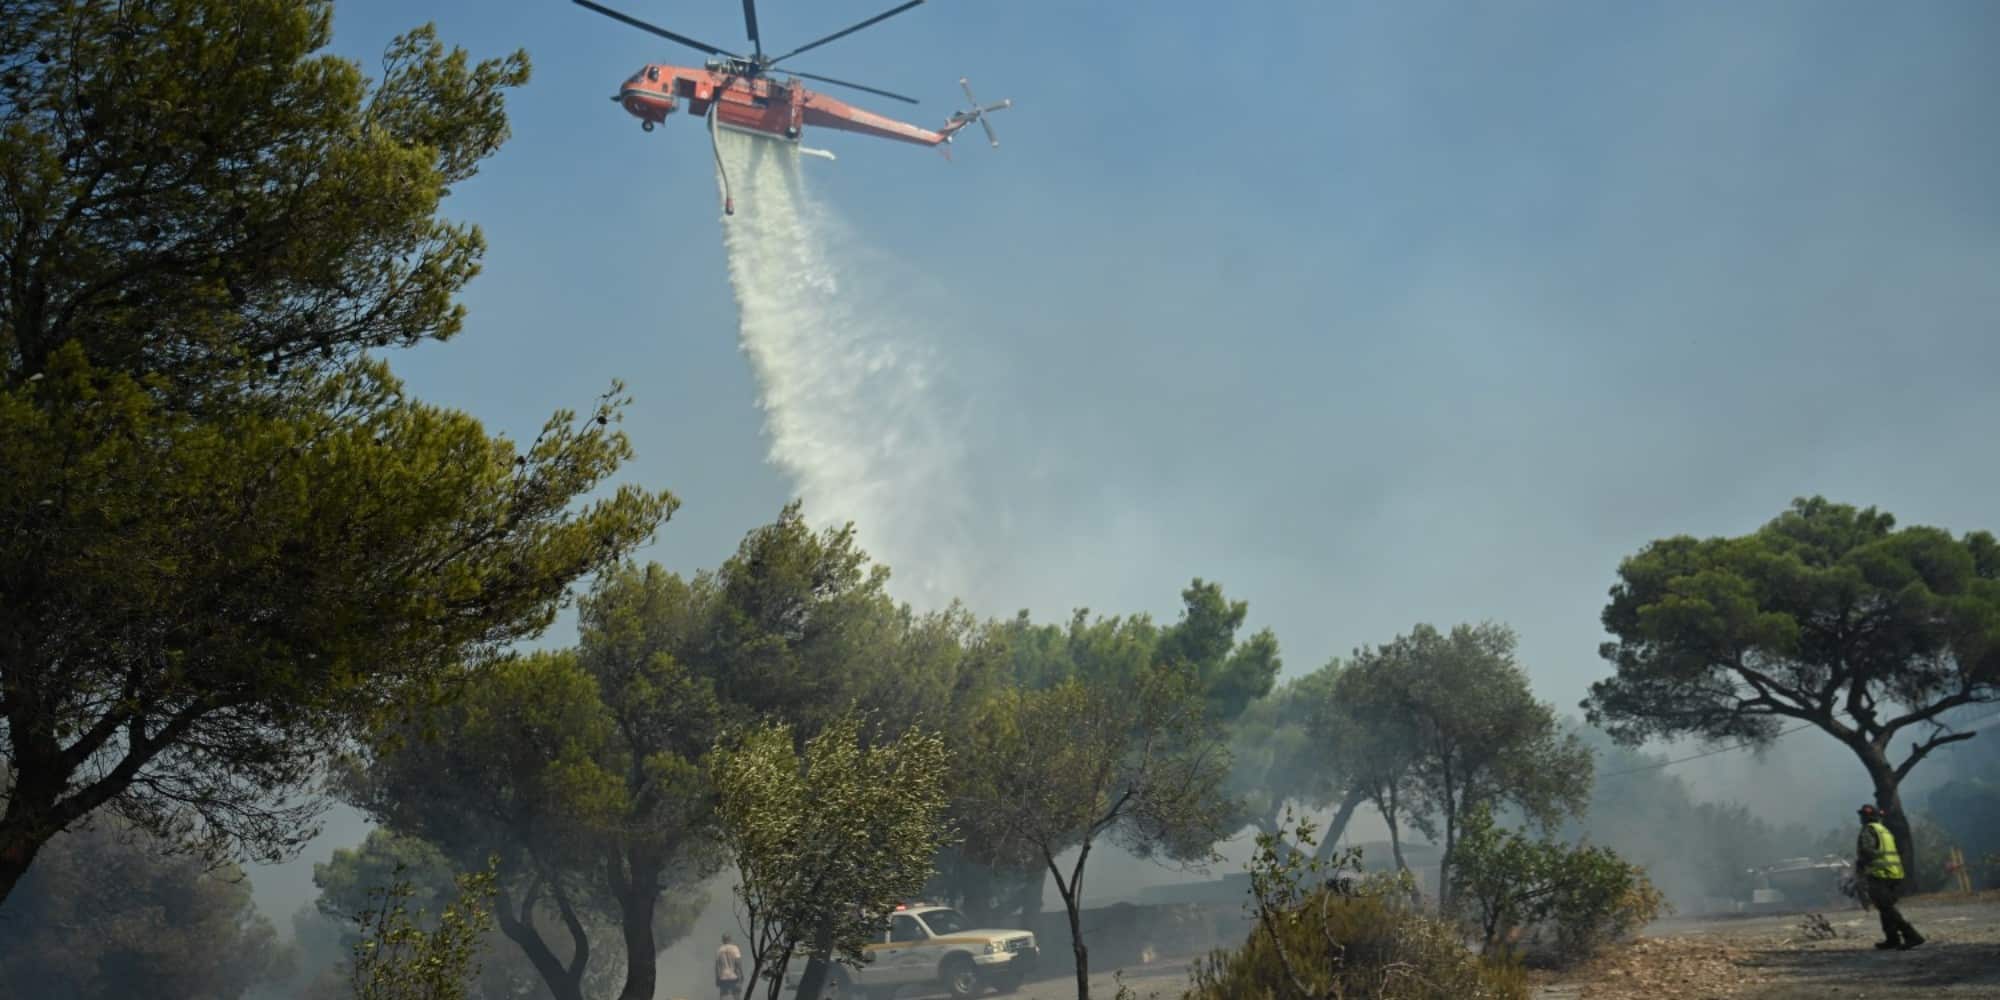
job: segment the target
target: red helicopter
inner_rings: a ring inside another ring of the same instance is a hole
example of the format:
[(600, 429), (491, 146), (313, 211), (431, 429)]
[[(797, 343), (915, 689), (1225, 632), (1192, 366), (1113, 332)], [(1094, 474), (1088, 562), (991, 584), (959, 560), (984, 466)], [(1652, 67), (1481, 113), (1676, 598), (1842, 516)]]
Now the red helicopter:
[[(768, 74), (777, 63), (875, 24), (927, 1), (913, 0), (776, 57), (763, 54), (753, 0), (742, 0), (746, 27), (754, 51), (748, 56), (735, 54), (632, 17), (588, 0), (573, 0), (577, 4), (634, 27), (712, 56), (701, 69), (663, 64), (647, 64), (625, 81), (613, 98), (649, 132), (676, 110), (678, 101), (686, 101), (688, 114), (707, 117), (713, 146), (716, 128), (723, 127), (798, 144), (805, 124), (851, 132), (943, 149), (958, 131), (977, 120), (995, 148), (1000, 143), (985, 115), (1011, 106), (1011, 99), (980, 106), (964, 77), (959, 81), (973, 108), (955, 113), (936, 131), (878, 115), (799, 85), (800, 78), (846, 87), (913, 104), (916, 99), (871, 87), (793, 70), (782, 81)], [(725, 214), (734, 214), (726, 170), (722, 170)], [(798, 146), (801, 153), (834, 159), (832, 152)], [(718, 146), (716, 156), (719, 171), (723, 166)]]

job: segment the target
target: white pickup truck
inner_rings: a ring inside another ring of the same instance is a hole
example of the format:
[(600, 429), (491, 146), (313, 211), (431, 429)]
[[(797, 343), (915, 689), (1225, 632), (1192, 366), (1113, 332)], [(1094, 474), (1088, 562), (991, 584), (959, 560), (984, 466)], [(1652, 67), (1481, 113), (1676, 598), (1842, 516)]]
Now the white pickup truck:
[[(967, 928), (965, 918), (953, 908), (938, 905), (910, 904), (893, 912), (879, 937), (864, 947), (864, 964), (856, 969), (835, 963), (829, 970), (821, 1000), (844, 1000), (850, 996), (870, 1000), (887, 1000), (907, 986), (929, 986), (943, 990), (955, 998), (976, 997), (990, 987), (1004, 994), (1016, 991), (1040, 959), (1033, 933), (1020, 930)], [(795, 991), (803, 974), (804, 962), (795, 962), (786, 975), (786, 988)]]

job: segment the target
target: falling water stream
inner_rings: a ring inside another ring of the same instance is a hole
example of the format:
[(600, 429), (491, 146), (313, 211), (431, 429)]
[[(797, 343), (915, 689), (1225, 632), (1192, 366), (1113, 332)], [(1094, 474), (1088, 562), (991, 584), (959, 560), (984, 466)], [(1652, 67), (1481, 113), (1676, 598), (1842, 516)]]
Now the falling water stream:
[(729, 272), (740, 315), (740, 343), (757, 377), (770, 445), (769, 459), (790, 475), (808, 518), (825, 525), (854, 521), (859, 542), (875, 560), (891, 566), (893, 593), (921, 607), (936, 607), (964, 590), (962, 446), (937, 387), (938, 363), (922, 318), (867, 262), (867, 247), (809, 194), (796, 145), (722, 129), (716, 133), (718, 182), (733, 200), (734, 214), (723, 217)]

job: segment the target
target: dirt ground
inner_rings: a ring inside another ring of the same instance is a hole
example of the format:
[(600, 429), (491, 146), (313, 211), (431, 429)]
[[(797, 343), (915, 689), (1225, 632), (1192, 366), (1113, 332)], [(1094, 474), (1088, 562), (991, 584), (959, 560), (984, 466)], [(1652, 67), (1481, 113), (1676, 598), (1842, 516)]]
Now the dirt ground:
[(1808, 932), (1804, 914), (1673, 919), (1655, 924), (1637, 944), (1574, 973), (1542, 977), (1536, 1000), (1635, 1000), (1667, 997), (1694, 1000), (1808, 1000), (1876, 998), (1883, 1000), (1964, 1000), (1975, 997), (2000, 998), (2000, 894), (1974, 901), (1939, 899), (1905, 901), (1901, 910), (1927, 939), (1925, 945), (1910, 951), (1877, 951), (1872, 944), (1882, 937), (1877, 914), (1856, 908), (1822, 913), (1837, 936), (1820, 940)]

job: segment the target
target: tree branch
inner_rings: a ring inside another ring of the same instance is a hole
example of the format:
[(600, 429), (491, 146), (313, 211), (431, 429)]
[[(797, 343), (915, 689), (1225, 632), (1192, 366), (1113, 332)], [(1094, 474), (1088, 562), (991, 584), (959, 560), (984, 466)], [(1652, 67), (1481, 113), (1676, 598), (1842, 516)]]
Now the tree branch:
[(1893, 737), (1895, 733), (1908, 726), (1932, 720), (1952, 709), (1989, 700), (1977, 694), (1973, 686), (1968, 683), (1961, 686), (1959, 691), (1936, 701), (1930, 705), (1890, 721), (1883, 728), (1883, 737)]
[(136, 715), (126, 720), (127, 742), (126, 754), (111, 770), (66, 798), (57, 799), (50, 810), (52, 823), (59, 830), (108, 802), (129, 788), (142, 768), (149, 763), (164, 749), (175, 744), (196, 721), (214, 708), (198, 702), (183, 709), (155, 734), (149, 737), (145, 733), (142, 718)]
[(1069, 884), (1064, 880), (1062, 871), (1057, 865), (1052, 852), (1045, 845), (1037, 845), (1051, 874), (1056, 881), (1059, 892), (1066, 900), (1070, 894)]
[[(1757, 699), (1739, 700), (1737, 712), (1762, 704), (1770, 709), (1769, 714), (1783, 715), (1803, 720), (1816, 719), (1813, 701), (1802, 692), (1789, 687), (1738, 659), (1731, 667), (1760, 695)], [(1779, 695), (1789, 699), (1789, 703), (1777, 700)], [(1831, 715), (1829, 706), (1823, 714)]]
[(1909, 757), (1894, 772), (1898, 783), (1907, 776), (1915, 765), (1939, 747), (1952, 743), (1971, 739), (1978, 735), (1977, 731), (1968, 731), (1947, 733), (1940, 730), (1929, 739), (1913, 748)]
[(568, 898), (568, 894), (559, 883), (551, 886), (552, 895), (556, 902), (560, 916), (573, 941), (573, 956), (566, 970), (572, 985), (580, 985), (590, 954), (590, 943), (587, 933)]

